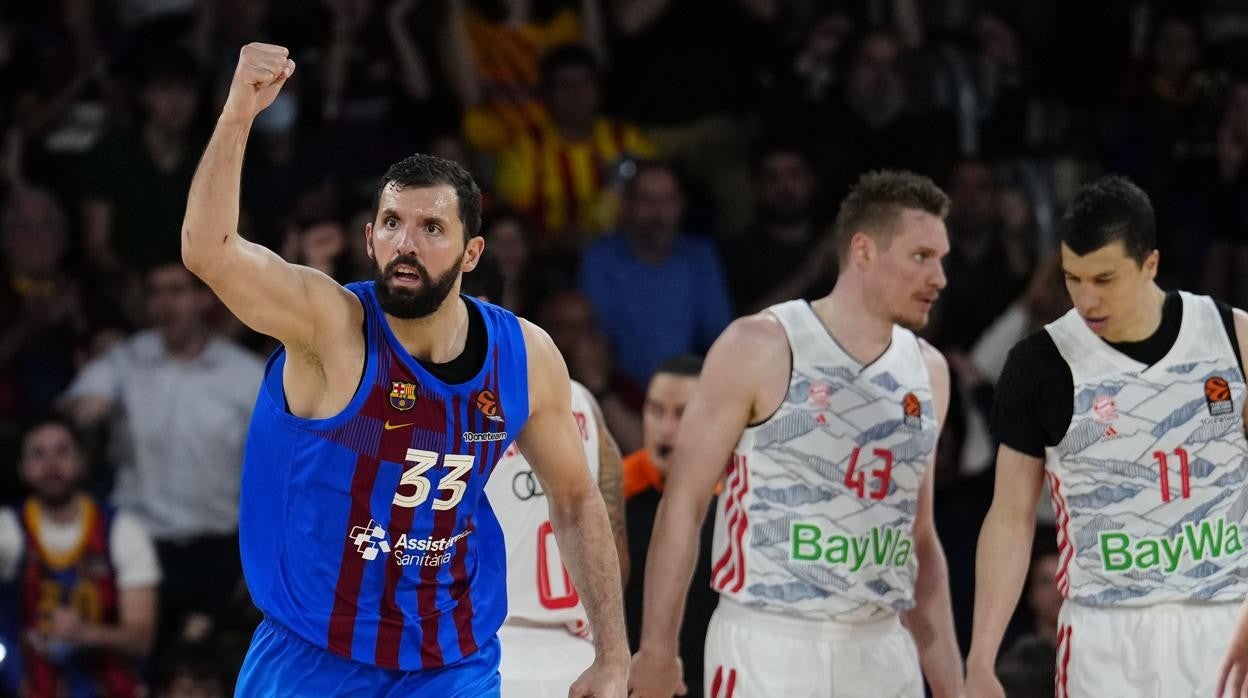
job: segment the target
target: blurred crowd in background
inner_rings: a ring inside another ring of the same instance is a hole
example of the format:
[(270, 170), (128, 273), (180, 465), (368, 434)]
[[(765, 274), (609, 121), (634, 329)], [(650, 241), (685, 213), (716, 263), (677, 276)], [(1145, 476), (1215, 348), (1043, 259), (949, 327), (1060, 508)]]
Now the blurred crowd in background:
[[(288, 46), (298, 71), (252, 129), (243, 179), (242, 235), (345, 282), (373, 278), (363, 236), (378, 178), (392, 161), (419, 150), (458, 161), (473, 173), (487, 195), (484, 236), (504, 279), (503, 305), (547, 329), (579, 380), (596, 395), (625, 454), (642, 448), (642, 396), (657, 366), (673, 356), (703, 353), (731, 319), (793, 297), (815, 298), (829, 291), (837, 273), (829, 226), (838, 202), (858, 175), (877, 168), (909, 168), (933, 178), (953, 197), (946, 287), (925, 335), (949, 358), (956, 386), (938, 457), (937, 525), (948, 555), (957, 628), (963, 651), (969, 646), (975, 540), (990, 498), (995, 445), (986, 429), (994, 383), (1012, 344), (1069, 308), (1055, 254), (1054, 225), (1077, 186), (1106, 171), (1128, 175), (1151, 195), (1157, 213), (1163, 287), (1205, 292), (1241, 308), (1248, 305), (1248, 4), (1235, 0), (1181, 2), (1030, 0), (56, 0), (0, 4), (0, 500), (19, 506), (32, 484), (24, 466), (47, 454), (22, 441), (28, 426), (50, 413), (65, 415), (81, 433), (81, 491), (118, 506), (143, 525), (159, 560), (158, 638), (145, 662), (148, 678), (168, 696), (180, 677), (226, 693), (257, 617), (241, 582), (236, 541), (240, 454), (269, 339), (246, 330), (180, 265), (180, 226), (191, 175), (224, 98), (241, 44), (257, 40)], [(1053, 534), (1041, 531), (1031, 588), (1010, 633), (1018, 676), (1050, 676), (1058, 597), (1052, 586)], [(1037, 690), (1031, 677), (1010, 694)]]

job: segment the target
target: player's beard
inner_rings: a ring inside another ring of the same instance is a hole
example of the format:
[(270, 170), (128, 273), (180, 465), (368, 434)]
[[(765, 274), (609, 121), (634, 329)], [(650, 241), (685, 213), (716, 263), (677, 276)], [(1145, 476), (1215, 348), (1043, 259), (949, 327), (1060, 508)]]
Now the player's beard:
[(44, 507), (53, 509), (63, 507), (75, 498), (78, 493), (78, 479), (58, 480), (38, 482), (33, 487), (35, 496)]
[(894, 323), (912, 332), (919, 333), (929, 325), (930, 317), (929, 313), (917, 316), (904, 316), (900, 315), (893, 318)]
[[(455, 263), (443, 274), (436, 279), (431, 278), (427, 269), (413, 256), (398, 256), (378, 272), (375, 281), (376, 294), (383, 311), (392, 316), (402, 319), (417, 319), (426, 317), (436, 311), (449, 295), (459, 275), (459, 269), (464, 256), (462, 252)], [(412, 290), (394, 287), (395, 268), (401, 264), (409, 266), (416, 270), (421, 282), (419, 288)]]

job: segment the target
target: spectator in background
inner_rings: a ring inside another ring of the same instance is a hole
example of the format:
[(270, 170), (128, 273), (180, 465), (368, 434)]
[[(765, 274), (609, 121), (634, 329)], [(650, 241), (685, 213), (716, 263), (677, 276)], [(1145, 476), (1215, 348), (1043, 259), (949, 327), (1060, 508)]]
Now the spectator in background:
[(495, 212), (483, 225), (482, 234), (493, 257), (496, 261), (502, 281), (502, 289), (492, 301), (518, 315), (527, 316), (531, 298), (531, 289), (528, 284), (532, 257), (528, 231), (524, 219), (516, 212), (505, 209)]
[(622, 372), (637, 385), (647, 385), (658, 364), (675, 355), (705, 352), (733, 317), (724, 277), (714, 246), (707, 240), (681, 232), (684, 209), (683, 192), (675, 171), (665, 164), (644, 163), (627, 186), (619, 231), (593, 244), (585, 252), (580, 270), (580, 288), (589, 298)]
[(68, 220), (59, 203), (47, 191), (35, 189), (16, 190), (0, 215), (0, 303), (0, 419), (13, 422), (23, 414), (36, 414), (48, 411), (55, 397), (69, 382), (74, 373), (73, 354), (76, 342), (86, 331), (87, 322), (78, 284), (63, 265), (69, 242)]
[(20, 471), (32, 495), (19, 510), (0, 508), (0, 589), (0, 640), (18, 654), (21, 687), (11, 689), (26, 696), (101, 695), (123, 698), (143, 696), (140, 667), (152, 648), (160, 571), (150, 537), (137, 519), (87, 495), (82, 488), (86, 475), (86, 455), (72, 425), (59, 418), (45, 418), (34, 422), (22, 440)]
[(1025, 148), (1029, 91), (1026, 82), (1028, 66), (1025, 61), (1024, 45), (1013, 17), (1000, 9), (982, 12), (974, 21), (972, 31), (978, 50), (975, 60), (976, 68), (976, 113), (972, 116), (976, 121), (975, 147), (964, 151), (985, 153), (997, 158), (1022, 154)]
[(729, 286), (733, 291), (737, 309), (742, 313), (753, 313), (773, 304), (800, 297), (815, 298), (824, 295), (833, 283), (836, 271), (835, 247), (829, 243), (820, 244), (820, 238), (826, 238), (816, 217), (814, 203), (818, 182), (806, 155), (793, 145), (777, 144), (763, 148), (755, 163), (754, 176), (756, 220), (750, 231), (727, 245), (724, 254)]
[(996, 445), (991, 438), (988, 427), (994, 398), (993, 392), (1010, 350), (1020, 341), (1059, 317), (1072, 306), (1066, 290), (1059, 255), (1055, 253), (1041, 261), (1033, 272), (1024, 291), (1005, 311), (992, 322), (969, 351), (951, 351), (947, 355), (953, 377), (967, 411), (967, 433), (963, 448), (960, 472), (964, 474), (976, 473), (991, 465), (996, 453)]
[(62, 404), (77, 424), (88, 428), (109, 422), (109, 454), (118, 469), (114, 499), (118, 506), (137, 515), (154, 537), (166, 576), (161, 592), (161, 646), (176, 638), (198, 639), (209, 632), (241, 582), (237, 536), (238, 502), (243, 447), (253, 401), (261, 380), (263, 362), (236, 345), (212, 334), (205, 319), (215, 302), (210, 292), (178, 262), (154, 266), (147, 274), (147, 304), (154, 328), (140, 332), (86, 366), (62, 397)]
[(605, 421), (622, 452), (630, 452), (641, 445), (641, 419), (639, 410), (642, 400), (640, 389), (618, 370), (607, 339), (596, 322), (593, 308), (588, 298), (576, 290), (557, 290), (547, 296), (538, 309), (537, 322), (549, 335), (565, 359), (572, 379), (584, 385), (598, 402), (604, 414)]
[(635, 127), (602, 114), (599, 68), (593, 53), (582, 45), (570, 44), (553, 48), (541, 58), (541, 121), (521, 131), (501, 118), (475, 118), (464, 122), (470, 145), (497, 156), (496, 190), (501, 197), (527, 217), (537, 234), (537, 246), (573, 250), (615, 225), (621, 173), (637, 159), (653, 156), (654, 149)]
[(1215, 135), (1218, 179), (1214, 189), (1215, 215), (1214, 237), (1206, 257), (1202, 287), (1205, 291), (1235, 307), (1248, 307), (1248, 276), (1242, 272), (1248, 268), (1248, 79), (1241, 78), (1228, 89), (1228, 99)]
[(316, 269), (342, 284), (363, 280), (370, 277), (372, 272), (358, 265), (352, 255), (346, 231), (341, 221), (331, 215), (323, 214), (310, 216), (294, 224), (288, 232), (284, 256), (289, 261)]
[(112, 75), (106, 36), (100, 33), (98, 4), (89, 0), (73, 0), (59, 3), (5, 3), (0, 15), (0, 139), (7, 124), (22, 143), (21, 165), (29, 181), (56, 188), (61, 196), (73, 191), (77, 184), (65, 171), (79, 166), (79, 158), (95, 144), (106, 126), (106, 104), (117, 107), (123, 95)]
[(182, 215), (201, 138), (193, 129), (199, 103), (198, 88), (199, 68), (189, 55), (175, 51), (163, 54), (160, 60), (148, 61), (139, 92), (142, 114), (139, 130), (118, 132), (103, 138), (86, 162), (83, 220), (86, 261), (96, 271), (123, 279), (155, 262), (179, 259), (179, 237)]
[(1219, 121), (1213, 97), (1220, 89), (1221, 77), (1207, 64), (1198, 13), (1182, 4), (1161, 8), (1151, 3), (1140, 3), (1133, 18), (1130, 53), (1122, 88), (1122, 118), (1111, 126), (1111, 170), (1129, 176), (1149, 193), (1157, 208), (1158, 249), (1166, 260), (1160, 280), (1163, 286), (1193, 286), (1214, 226), (1210, 196), (1218, 181), (1214, 137)]
[[(626, 583), (624, 602), (631, 649), (636, 653), (640, 642), (645, 565), (655, 518), (681, 417), (694, 392), (702, 362), (698, 356), (682, 355), (665, 361), (657, 370), (647, 389), (643, 411), (643, 446), (624, 459), (625, 519), (628, 527), (629, 559), (634, 562), (633, 572)], [(680, 636), (680, 655), (689, 696), (702, 696), (703, 650), (707, 627), (719, 598), (710, 585), (713, 517), (707, 517), (701, 533), (699, 556), (685, 609)]]
[(472, 141), (491, 138), (498, 131), (497, 122), (504, 122), (509, 133), (520, 133), (542, 126), (549, 119), (543, 105), (540, 62), (543, 56), (554, 47), (572, 44), (584, 45), (601, 65), (607, 62), (599, 0), (450, 0), (447, 20), (448, 34), (445, 60), (452, 84), (465, 110), (464, 129)]
[(176, 646), (167, 653), (158, 670), (154, 688), (155, 698), (226, 698), (231, 692), (232, 681), (227, 680), (222, 658), (209, 643), (184, 643)]
[(432, 84), (424, 58), (412, 31), (410, 18), (418, 0), (394, 0), (383, 4), (372, 0), (329, 0), (329, 43), (325, 54), (321, 116), (327, 127), (322, 133), (334, 147), (333, 165), (351, 193), (371, 194), (378, 172), (383, 172), (396, 153), (412, 153), (431, 126), (439, 125), (431, 102)]
[(814, 159), (827, 193), (833, 200), (840, 199), (860, 174), (876, 169), (903, 168), (924, 173), (938, 180), (944, 179), (956, 156), (957, 137), (953, 121), (947, 114), (919, 110), (911, 104), (902, 71), (903, 47), (898, 38), (890, 32), (875, 30), (861, 36), (851, 49), (841, 100), (821, 107), (799, 117), (802, 130), (796, 132), (809, 134)]
[(954, 170), (949, 189), (952, 204), (948, 222), (951, 250), (945, 264), (949, 284), (943, 292), (932, 337), (935, 344), (948, 352), (956, 347), (965, 351), (972, 347), (984, 330), (1008, 307), (1025, 285), (1033, 264), (1032, 241), (1024, 238), (1026, 221), (1013, 221), (1014, 225), (1008, 228), (1002, 212), (1002, 190), (992, 167), (986, 161), (971, 159), (959, 163)]
[(611, 109), (641, 124), (661, 155), (672, 160), (710, 200), (714, 233), (719, 237), (736, 237), (752, 219), (749, 170), (749, 130), (747, 116), (756, 101), (760, 68), (778, 49), (777, 24), (780, 3), (770, 0), (610, 0), (609, 5), (615, 30), (611, 50), (613, 60), (609, 91)]

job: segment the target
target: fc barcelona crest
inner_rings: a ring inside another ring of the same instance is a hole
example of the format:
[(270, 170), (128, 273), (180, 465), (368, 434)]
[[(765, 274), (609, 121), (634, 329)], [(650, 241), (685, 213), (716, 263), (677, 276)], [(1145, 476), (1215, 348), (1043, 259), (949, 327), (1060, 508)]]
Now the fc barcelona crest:
[(416, 403), (417, 398), (416, 391), (416, 385), (410, 382), (392, 381), (392, 388), (389, 398), (390, 404), (396, 409), (402, 411), (410, 410)]

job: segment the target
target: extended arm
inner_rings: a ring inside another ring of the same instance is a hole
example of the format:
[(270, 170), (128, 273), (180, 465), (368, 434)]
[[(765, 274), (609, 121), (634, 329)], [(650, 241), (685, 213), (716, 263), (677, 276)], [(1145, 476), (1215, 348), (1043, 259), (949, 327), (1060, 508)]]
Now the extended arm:
[(239, 196), (243, 157), (251, 125), (256, 115), (271, 103), (295, 68), (284, 47), (251, 43), (243, 48), (227, 101), (194, 176), (189, 193), (182, 231), (182, 257), (187, 268), (207, 283), (236, 316), (254, 330), (280, 340), (290, 348), (312, 348), (319, 322), (334, 313), (341, 315), (348, 310), (350, 293), (320, 272), (287, 263), (271, 250), (245, 240), (238, 234)]
[(1003, 695), (994, 667), (1005, 629), (1015, 609), (1027, 575), (1035, 523), (1035, 511), (1043, 483), (1044, 464), (1042, 459), (1019, 452), (1002, 444), (998, 451), (994, 498), (983, 525), (977, 547), (975, 599), (972, 642), (968, 658), (967, 687), (970, 696)]
[[(949, 590), (947, 565), (935, 527), (933, 515), (934, 455), (927, 468), (920, 489), (915, 529), (915, 552), (919, 564), (915, 593), (915, 607), (905, 614), (905, 623), (915, 642), (923, 671), (935, 697), (960, 696), (962, 689), (962, 663), (954, 628)], [(949, 370), (943, 356), (924, 342), (924, 352), (932, 382), (934, 400), (938, 419), (943, 425), (948, 409), (950, 384)]]
[(606, 507), (596, 484), (590, 476), (581, 440), (571, 409), (570, 381), (562, 358), (545, 332), (526, 322), (524, 328), (529, 359), (530, 416), (516, 442), (546, 492), (550, 519), (561, 554), (585, 608), (593, 633), (596, 652), (595, 662), (574, 686), (573, 696), (622, 696), (628, 668), (628, 644), (625, 632), (619, 564)]
[[(787, 340), (779, 324), (768, 316), (757, 315), (736, 320), (714, 344), (708, 354), (696, 390), (682, 418), (662, 498), (655, 517), (644, 582), (643, 621), (639, 651), (634, 658), (630, 681), (636, 697), (643, 698), (669, 698), (681, 683), (678, 640), (687, 595), (698, 554), (699, 533), (712, 495), (736, 444), (753, 414), (756, 392), (767, 363), (758, 357), (787, 356)], [(741, 357), (751, 357), (745, 364)]]

